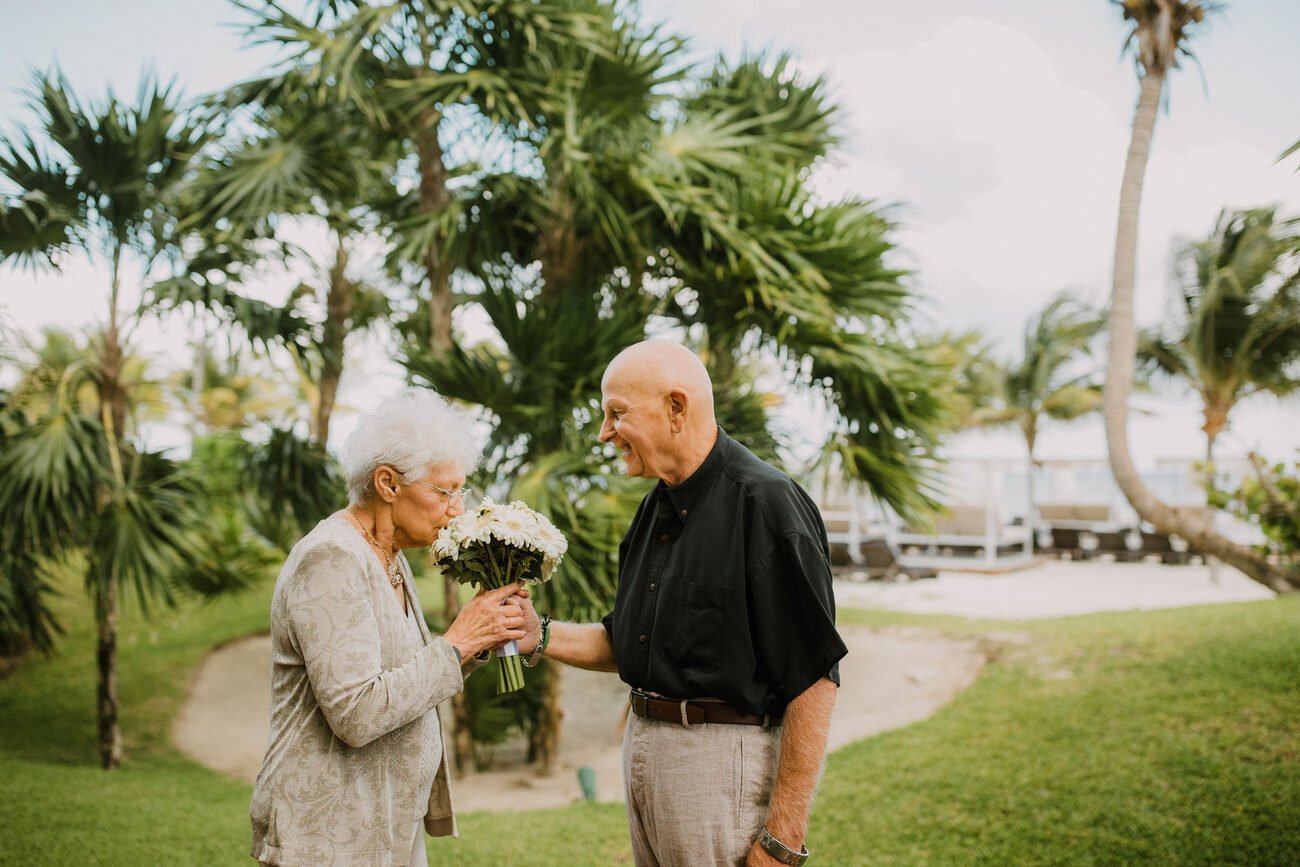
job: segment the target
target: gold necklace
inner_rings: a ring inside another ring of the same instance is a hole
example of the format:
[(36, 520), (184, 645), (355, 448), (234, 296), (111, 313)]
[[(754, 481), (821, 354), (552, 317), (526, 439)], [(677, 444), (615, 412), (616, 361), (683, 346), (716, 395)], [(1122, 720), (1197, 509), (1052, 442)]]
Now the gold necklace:
[(386, 576), (391, 586), (395, 588), (403, 584), (404, 579), (400, 572), (400, 567), (396, 557), (396, 552), (390, 547), (385, 556), (385, 546), (380, 543), (371, 531), (367, 529), (353, 510), (350, 507), (347, 511), (369, 542), (380, 552), (381, 560), (384, 565)]

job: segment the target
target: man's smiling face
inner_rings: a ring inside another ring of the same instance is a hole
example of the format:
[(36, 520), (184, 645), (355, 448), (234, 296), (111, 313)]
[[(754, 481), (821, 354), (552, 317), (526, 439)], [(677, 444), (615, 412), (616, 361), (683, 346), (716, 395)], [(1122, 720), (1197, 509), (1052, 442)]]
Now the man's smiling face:
[(601, 443), (611, 443), (619, 450), (628, 476), (661, 479), (671, 463), (671, 434), (667, 414), (667, 395), (648, 393), (623, 366), (613, 366), (607, 371), (602, 383), (602, 402), (604, 417), (599, 436)]

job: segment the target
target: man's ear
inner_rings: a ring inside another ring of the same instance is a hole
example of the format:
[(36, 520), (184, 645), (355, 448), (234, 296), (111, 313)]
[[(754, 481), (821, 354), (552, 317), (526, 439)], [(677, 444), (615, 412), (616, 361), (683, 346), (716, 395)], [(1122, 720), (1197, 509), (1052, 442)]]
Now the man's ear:
[(392, 503), (396, 499), (401, 481), (399, 474), (391, 467), (381, 464), (374, 472), (372, 479), (377, 497), (388, 503)]
[(669, 415), (670, 427), (673, 433), (680, 433), (685, 430), (687, 412), (689, 408), (689, 396), (684, 390), (676, 388), (669, 391), (666, 396), (669, 400)]

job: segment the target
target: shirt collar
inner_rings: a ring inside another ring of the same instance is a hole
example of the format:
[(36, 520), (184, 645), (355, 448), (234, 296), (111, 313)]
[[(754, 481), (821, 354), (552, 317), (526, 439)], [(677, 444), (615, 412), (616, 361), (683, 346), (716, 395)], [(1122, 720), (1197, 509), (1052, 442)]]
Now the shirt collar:
[(684, 524), (689, 516), (708, 491), (727, 462), (733, 442), (719, 426), (715, 443), (703, 462), (691, 476), (675, 486), (669, 486), (661, 480), (658, 486), (666, 495), (678, 520)]

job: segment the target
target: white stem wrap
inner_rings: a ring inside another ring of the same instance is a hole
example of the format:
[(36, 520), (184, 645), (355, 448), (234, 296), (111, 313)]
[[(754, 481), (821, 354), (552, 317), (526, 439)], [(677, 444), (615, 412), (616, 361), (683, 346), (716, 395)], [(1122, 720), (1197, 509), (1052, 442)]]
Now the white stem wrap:
[(500, 647), (495, 649), (495, 654), (499, 657), (519, 656), (517, 641), (512, 640)]

